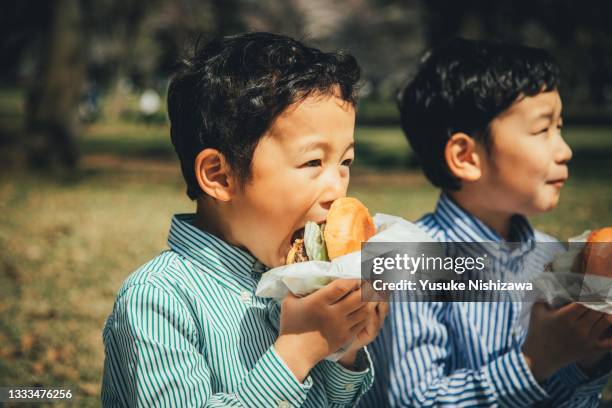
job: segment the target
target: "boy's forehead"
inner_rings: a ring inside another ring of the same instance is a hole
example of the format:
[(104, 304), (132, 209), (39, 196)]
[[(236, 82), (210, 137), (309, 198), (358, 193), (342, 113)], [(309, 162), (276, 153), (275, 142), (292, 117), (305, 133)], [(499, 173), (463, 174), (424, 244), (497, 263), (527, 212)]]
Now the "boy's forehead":
[(354, 128), (355, 114), (355, 109), (351, 103), (335, 96), (322, 96), (318, 95), (309, 97), (288, 107), (274, 120), (266, 134), (281, 141), (284, 139), (290, 139), (295, 143), (297, 137), (304, 136), (323, 136), (331, 134), (353, 132)]
[(542, 92), (532, 96), (528, 96), (520, 98), (508, 109), (499, 116), (519, 115), (526, 119), (533, 120), (544, 119), (548, 118), (551, 119), (561, 114), (562, 106), (562, 102), (559, 93), (556, 91)]

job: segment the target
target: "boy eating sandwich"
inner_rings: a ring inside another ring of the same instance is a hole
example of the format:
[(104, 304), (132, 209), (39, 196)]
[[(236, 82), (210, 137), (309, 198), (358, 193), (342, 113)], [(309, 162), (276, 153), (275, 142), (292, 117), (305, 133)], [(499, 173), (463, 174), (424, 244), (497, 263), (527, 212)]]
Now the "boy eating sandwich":
[[(103, 405), (289, 407), (353, 406), (372, 383), (372, 367), (364, 346), (373, 340), (382, 324), (386, 307), (361, 302), (360, 281), (339, 280), (302, 299), (290, 295), (281, 303), (279, 328), (271, 323), (279, 307), (273, 300), (254, 296), (259, 276), (268, 268), (284, 264), (295, 233), (309, 221), (321, 224), (334, 200), (346, 194), (350, 166), (354, 157), (355, 85), (359, 78), (359, 68), (353, 56), (342, 53), (325, 53), (289, 38), (267, 33), (253, 33), (217, 39), (195, 50), (172, 79), (167, 93), (172, 141), (179, 158), (189, 197), (197, 202), (196, 214), (179, 214), (173, 218), (168, 241), (170, 248), (139, 269), (124, 282), (104, 329), (105, 365), (102, 392)], [(355, 337), (359, 338), (337, 363), (323, 360)]]

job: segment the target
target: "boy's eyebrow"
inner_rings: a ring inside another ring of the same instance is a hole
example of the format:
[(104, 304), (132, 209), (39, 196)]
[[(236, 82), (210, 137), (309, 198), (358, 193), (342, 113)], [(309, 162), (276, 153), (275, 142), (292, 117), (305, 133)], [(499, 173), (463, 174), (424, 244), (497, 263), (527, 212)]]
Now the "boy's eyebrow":
[(305, 144), (301, 146), (300, 151), (301, 153), (305, 152), (319, 148), (323, 149), (324, 151), (328, 151), (329, 149), (329, 144), (325, 142), (321, 141), (312, 141), (310, 142)]
[(534, 116), (534, 120), (538, 120), (543, 118), (547, 119), (552, 120), (553, 116), (553, 111), (551, 110), (547, 110), (540, 113), (540, 114), (535, 117)]
[(347, 147), (343, 153), (344, 154), (349, 150), (352, 148), (354, 148), (355, 144), (354, 140), (353, 142), (350, 143)]
[[(541, 119), (546, 119), (552, 122), (554, 118), (554, 113), (551, 109), (546, 111), (542, 112), (538, 115), (534, 117), (533, 121), (535, 122)], [(563, 117), (560, 115), (557, 120), (561, 123), (563, 123)]]
[[(329, 143), (322, 141), (314, 141), (303, 145), (300, 149), (301, 153), (320, 148), (327, 152), (331, 149)], [(347, 147), (343, 153), (343, 154), (355, 146), (355, 142), (353, 140)]]

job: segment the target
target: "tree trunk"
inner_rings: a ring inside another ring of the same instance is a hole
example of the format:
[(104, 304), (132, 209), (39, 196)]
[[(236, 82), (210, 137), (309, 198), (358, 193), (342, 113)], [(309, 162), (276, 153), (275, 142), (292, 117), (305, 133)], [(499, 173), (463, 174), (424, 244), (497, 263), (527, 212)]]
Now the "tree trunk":
[(29, 163), (32, 167), (47, 168), (58, 166), (68, 169), (76, 167), (78, 163), (78, 150), (76, 141), (78, 105), (85, 75), (85, 59), (86, 35), (83, 23), (83, 15), (80, 0), (54, 0), (51, 20), (48, 31), (40, 43), (41, 47), (39, 54), (39, 76), (34, 80), (29, 92), (26, 113), (26, 124), (27, 134), (26, 147)]

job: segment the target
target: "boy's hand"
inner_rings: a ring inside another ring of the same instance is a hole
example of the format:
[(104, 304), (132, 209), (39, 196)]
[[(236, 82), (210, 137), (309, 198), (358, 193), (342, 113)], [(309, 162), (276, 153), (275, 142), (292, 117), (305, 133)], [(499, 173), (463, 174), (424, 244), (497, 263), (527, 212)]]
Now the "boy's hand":
[[(357, 335), (357, 336), (345, 354), (338, 362), (348, 368), (353, 367), (356, 356), (359, 350), (373, 341), (376, 337), (382, 328), (389, 309), (389, 305), (387, 301), (379, 302), (370, 301), (366, 306), (368, 312), (367, 325)], [(362, 288), (362, 293), (366, 295), (366, 299), (370, 299), (366, 294), (374, 291), (370, 282), (364, 281)]]
[(583, 359), (587, 360), (612, 349), (612, 338), (602, 338), (602, 335), (610, 325), (609, 316), (603, 313), (592, 310), (576, 303), (572, 303), (555, 310), (543, 303), (537, 303), (533, 306), (528, 333), (522, 350), (533, 374), (537, 381), (542, 381), (566, 365)]
[[(599, 368), (605, 357), (606, 357), (610, 354), (608, 350), (603, 351), (598, 351), (591, 355), (585, 357), (577, 361), (577, 363), (580, 369), (590, 376)], [(605, 342), (612, 344), (612, 315), (606, 313), (604, 319), (606, 319), (608, 323), (608, 327), (600, 337), (599, 340)]]
[(340, 279), (332, 282), (323, 288), (307, 296), (300, 298), (290, 294), (284, 299), (281, 306), (280, 327), (279, 336), (274, 347), (300, 382), (304, 379), (312, 367), (327, 356), (335, 352), (361, 332), (369, 324), (368, 317), (372, 312), (366, 307), (368, 303), (361, 301), (360, 280), (350, 280)]

